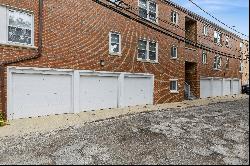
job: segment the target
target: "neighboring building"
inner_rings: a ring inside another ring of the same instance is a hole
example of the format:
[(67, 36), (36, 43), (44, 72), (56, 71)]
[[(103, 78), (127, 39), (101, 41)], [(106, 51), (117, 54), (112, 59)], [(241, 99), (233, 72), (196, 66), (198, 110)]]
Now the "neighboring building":
[(241, 43), (243, 43), (242, 46), (242, 54), (243, 58), (242, 56), (243, 61), (242, 68), (242, 85), (250, 84), (249, 83), (249, 41), (245, 40)]
[(238, 36), (199, 16), (169, 1), (155, 0), (126, 0), (122, 1), (94, 0), (63, 0), (59, 2), (55, 0), (45, 1), (39, 0), (0, 0), (0, 63), (1, 109), (9, 119), (65, 113), (147, 104), (157, 104), (182, 101), (191, 94), (198, 98), (236, 94), (240, 93), (240, 81), (241, 75), (239, 71), (240, 59), (240, 44), (241, 40)]

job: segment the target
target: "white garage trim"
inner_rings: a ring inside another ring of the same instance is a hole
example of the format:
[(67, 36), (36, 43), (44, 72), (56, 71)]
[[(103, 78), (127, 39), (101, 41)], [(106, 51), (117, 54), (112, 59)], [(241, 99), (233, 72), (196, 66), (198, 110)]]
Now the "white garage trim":
[[(36, 74), (47, 75), (63, 75), (70, 76), (71, 78), (71, 92), (74, 90), (73, 87), (74, 82), (73, 81), (73, 74), (72, 70), (57, 70), (53, 69), (51, 70), (46, 68), (45, 70), (44, 68), (40, 70), (37, 68), (33, 68), (23, 67), (25, 68), (17, 67), (8, 67), (7, 70), (7, 110), (7, 118), (10, 119), (14, 119), (14, 106), (13, 108), (14, 99), (13, 95), (14, 95), (13, 89), (14, 87), (13, 82), (13, 78), (15, 74), (19, 74), (17, 75), (23, 74), (38, 75)], [(67, 110), (69, 111), (64, 113), (73, 113), (73, 93), (71, 93), (71, 96), (70, 97), (71, 101), (68, 101), (71, 103), (70, 110)]]
[[(200, 80), (200, 97), (203, 98), (219, 96), (222, 96), (236, 94), (240, 94), (241, 85), (241, 80), (237, 78), (231, 78), (213, 77), (202, 77), (201, 75)], [(206, 81), (205, 80), (209, 81), (211, 86), (207, 88), (202, 87), (202, 81)], [(233, 85), (236, 84), (235, 82), (239, 83), (239, 85)], [(234, 87), (238, 86), (237, 87), (237, 88)], [(203, 95), (206, 94), (208, 95)], [(209, 91), (211, 92), (208, 92)]]
[[(13, 94), (14, 96), (13, 89), (14, 88), (13, 81), (13, 77), (18, 73), (18, 82), (16, 86), (19, 91), (22, 91), (22, 80), (29, 79), (28, 77), (32, 78), (34, 83), (45, 75), (45, 82), (40, 84), (46, 84), (47, 89), (44, 95), (49, 98), (51, 90), (50, 84), (53, 84), (54, 81), (50, 82), (48, 81), (55, 80), (57, 81), (56, 85), (60, 82), (54, 78), (58, 75), (63, 76), (63, 75), (71, 77), (71, 84), (69, 78), (64, 77), (60, 77), (67, 82), (63, 85), (68, 89), (66, 92), (71, 94), (70, 99), (71, 107), (69, 112), (80, 113), (78, 112), (83, 111), (80, 105), (81, 95), (81, 78), (85, 78), (84, 77), (92, 79), (94, 76), (98, 79), (101, 84), (96, 84), (99, 88), (97, 96), (99, 92), (99, 100), (104, 100), (107, 98), (103, 97), (113, 90), (108, 88), (109, 83), (105, 83), (105, 80), (110, 80), (109, 78), (115, 78), (115, 82), (110, 84), (117, 84), (117, 89), (112, 92), (116, 93), (110, 101), (114, 101), (117, 103), (110, 106), (115, 107), (121, 107), (128, 106), (124, 102), (125, 97), (124, 88), (124, 78), (135, 78), (141, 79), (146, 78), (147, 83), (145, 83), (148, 87), (143, 87), (147, 90), (146, 100), (145, 104), (153, 104), (154, 84), (154, 75), (145, 73), (137, 73), (115, 72), (83, 70), (59, 69), (44, 68), (19, 67), (11, 66), (7, 68), (7, 109), (8, 119), (13, 119), (14, 108), (13, 107)], [(32, 91), (34, 96), (39, 92), (39, 89), (34, 87), (30, 89), (28, 85), (27, 88), (29, 89), (23, 91), (24, 95), (28, 91)], [(17, 106), (15, 105), (18, 109), (22, 107), (22, 102)], [(60, 99), (54, 100), (56, 104), (62, 100)], [(105, 106), (105, 104), (109, 105), (108, 103), (102, 103), (99, 101), (99, 104)], [(16, 102), (18, 98), (21, 98), (19, 94), (15, 92), (17, 95)], [(107, 88), (102, 90), (102, 86), (106, 86)], [(58, 88), (54, 85), (55, 90)], [(20, 76), (24, 73), (24, 77)], [(69, 106), (68, 102), (65, 106)], [(63, 92), (63, 89), (58, 91)], [(88, 91), (93, 94), (93, 91)], [(48, 115), (51, 112), (47, 111)], [(30, 110), (31, 114), (34, 113)], [(100, 79), (102, 78), (106, 78), (108, 79)], [(97, 82), (93, 82), (94, 85)], [(72, 90), (69, 92), (69, 88)], [(26, 100), (29, 96), (26, 96)], [(48, 75), (52, 75), (48, 77)]]

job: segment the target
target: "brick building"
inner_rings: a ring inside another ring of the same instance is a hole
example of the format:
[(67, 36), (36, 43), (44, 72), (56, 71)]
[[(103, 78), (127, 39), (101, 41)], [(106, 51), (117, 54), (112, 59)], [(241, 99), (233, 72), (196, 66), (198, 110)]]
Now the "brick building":
[(242, 66), (243, 67), (242, 72), (242, 85), (250, 84), (249, 83), (249, 41), (245, 40), (242, 43), (242, 57), (243, 61)]
[(240, 81), (241, 75), (239, 71), (240, 61), (240, 48), (241, 38), (213, 23), (167, 0), (126, 0), (122, 1), (94, 0), (63, 0), (59, 2), (54, 0), (47, 1), (37, 0), (0, 0), (0, 30), (1, 98), (1, 111), (5, 113), (7, 118), (11, 119), (52, 114), (76, 112), (87, 110), (128, 106), (146, 104), (157, 104), (181, 101), (188, 97), (206, 98), (206, 97), (236, 94), (240, 93)]

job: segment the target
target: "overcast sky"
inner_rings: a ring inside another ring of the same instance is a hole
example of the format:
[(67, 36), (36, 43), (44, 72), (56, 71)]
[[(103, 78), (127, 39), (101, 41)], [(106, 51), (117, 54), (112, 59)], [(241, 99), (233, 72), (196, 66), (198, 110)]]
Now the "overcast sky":
[[(223, 22), (230, 26), (235, 26), (235, 29), (249, 36), (249, 0), (193, 0), (193, 2), (194, 2), (207, 11)], [(206, 14), (198, 8), (188, 0), (170, 0), (196, 13), (222, 26), (224, 25), (222, 25), (211, 17)]]

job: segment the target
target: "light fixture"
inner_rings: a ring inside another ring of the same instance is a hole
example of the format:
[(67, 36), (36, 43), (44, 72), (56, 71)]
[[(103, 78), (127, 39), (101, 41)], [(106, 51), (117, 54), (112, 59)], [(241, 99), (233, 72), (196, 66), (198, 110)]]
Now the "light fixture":
[(104, 60), (100, 60), (100, 65), (103, 66), (105, 65), (105, 61)]

